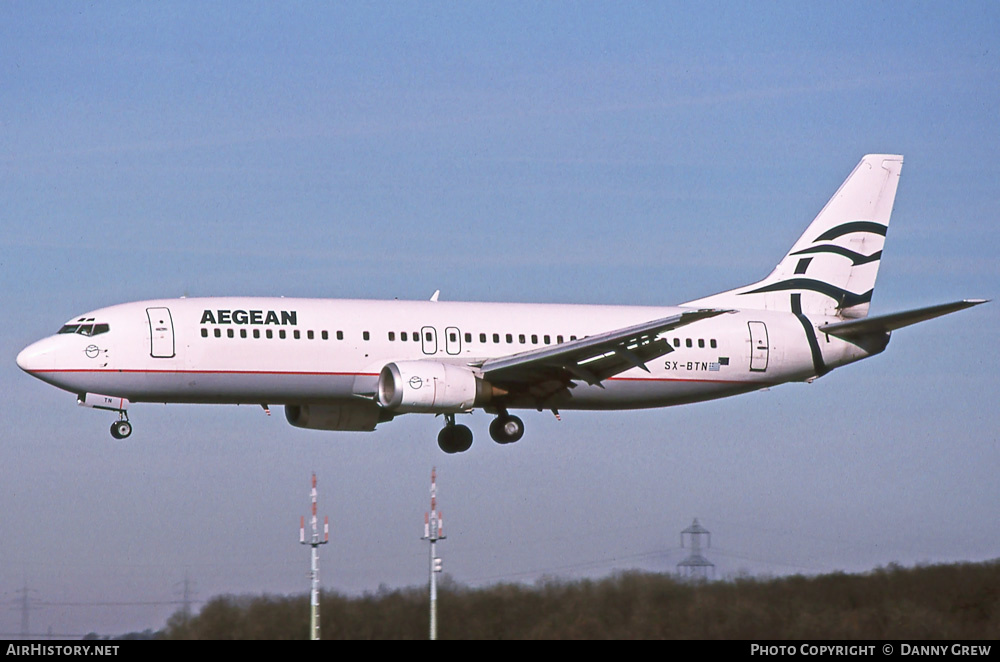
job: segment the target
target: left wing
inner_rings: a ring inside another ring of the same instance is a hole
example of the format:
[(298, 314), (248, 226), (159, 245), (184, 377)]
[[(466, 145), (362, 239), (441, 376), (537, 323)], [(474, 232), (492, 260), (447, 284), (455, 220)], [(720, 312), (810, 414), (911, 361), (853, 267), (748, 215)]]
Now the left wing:
[(511, 392), (531, 395), (543, 399), (564, 388), (572, 388), (576, 379), (600, 387), (603, 380), (632, 368), (639, 368), (650, 372), (644, 364), (674, 350), (659, 334), (705, 319), (734, 311), (719, 309), (701, 309), (688, 311), (664, 318), (583, 338), (565, 343), (489, 360), (475, 365), (481, 369), (484, 378), (492, 384)]

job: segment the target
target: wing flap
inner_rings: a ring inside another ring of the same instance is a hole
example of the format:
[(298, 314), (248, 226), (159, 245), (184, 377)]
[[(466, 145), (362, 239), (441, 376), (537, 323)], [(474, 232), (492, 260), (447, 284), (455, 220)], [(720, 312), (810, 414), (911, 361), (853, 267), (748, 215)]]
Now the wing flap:
[(648, 370), (644, 364), (674, 350), (665, 339), (659, 338), (659, 334), (732, 311), (720, 309), (701, 309), (687, 311), (668, 317), (583, 338), (566, 343), (485, 361), (480, 366), (485, 379), (498, 386), (526, 391), (541, 383), (550, 383), (545, 391), (552, 392), (551, 383), (560, 384), (560, 388), (571, 387), (574, 380), (583, 381), (592, 385), (599, 385), (603, 380), (632, 368)]

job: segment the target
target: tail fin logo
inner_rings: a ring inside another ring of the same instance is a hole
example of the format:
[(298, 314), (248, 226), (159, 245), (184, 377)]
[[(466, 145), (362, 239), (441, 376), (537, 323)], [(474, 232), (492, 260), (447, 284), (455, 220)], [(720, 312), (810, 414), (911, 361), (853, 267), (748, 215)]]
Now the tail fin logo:
[[(864, 255), (843, 247), (832, 244), (819, 245), (791, 253), (791, 255), (797, 255), (823, 253), (831, 253), (843, 256), (851, 260), (853, 266), (859, 266), (880, 260), (882, 254), (881, 250), (877, 251), (870, 255)], [(797, 266), (796, 273), (804, 273), (804, 271), (800, 272)]]
[(887, 227), (878, 223), (867, 221), (854, 221), (839, 225), (828, 230), (819, 236), (815, 241), (832, 240), (845, 235), (853, 233), (870, 233), (879, 235), (885, 238), (887, 231)]
[[(836, 300), (838, 309), (850, 308), (862, 304), (870, 303), (874, 288), (862, 293), (854, 293), (825, 280), (806, 278), (793, 278), (767, 284), (758, 288), (738, 293), (744, 295), (790, 290), (816, 292)], [(852, 268), (881, 260), (882, 250), (877, 250), (868, 256), (836, 244), (826, 243), (791, 252), (788, 256), (831, 254), (850, 259)], [(885, 238), (887, 231), (886, 226), (870, 221), (851, 221), (829, 229), (817, 237), (813, 242), (831, 241), (850, 234), (872, 234)], [(795, 275), (804, 275), (812, 261), (811, 257), (799, 259), (794, 270)], [(797, 307), (793, 301), (792, 308)]]
[(870, 303), (873, 292), (873, 288), (863, 293), (853, 293), (844, 289), (823, 281), (805, 278), (799, 278), (773, 283), (750, 291), (738, 293), (744, 295), (793, 290), (797, 292), (810, 291), (825, 295), (837, 302), (837, 309), (849, 308), (866, 303)]
[(769, 275), (761, 281), (685, 304), (693, 306), (736, 306), (748, 308), (792, 311), (800, 314), (830, 316), (853, 319), (867, 316), (882, 254), (903, 160), (900, 155), (870, 154), (865, 156)]

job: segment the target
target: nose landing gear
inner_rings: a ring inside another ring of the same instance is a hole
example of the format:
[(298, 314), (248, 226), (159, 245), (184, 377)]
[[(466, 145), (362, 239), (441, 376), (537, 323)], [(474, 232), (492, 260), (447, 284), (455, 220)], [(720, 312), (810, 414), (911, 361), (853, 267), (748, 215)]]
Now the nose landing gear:
[(120, 419), (112, 424), (110, 429), (112, 437), (116, 439), (124, 439), (130, 436), (132, 432), (132, 427), (129, 421), (128, 421), (126, 412), (120, 410)]
[(110, 396), (92, 393), (82, 393), (77, 395), (77, 405), (107, 411), (117, 412), (119, 419), (111, 425), (111, 435), (116, 439), (124, 439), (130, 436), (132, 432), (132, 426), (128, 420), (127, 409), (130, 403), (128, 399), (116, 396)]

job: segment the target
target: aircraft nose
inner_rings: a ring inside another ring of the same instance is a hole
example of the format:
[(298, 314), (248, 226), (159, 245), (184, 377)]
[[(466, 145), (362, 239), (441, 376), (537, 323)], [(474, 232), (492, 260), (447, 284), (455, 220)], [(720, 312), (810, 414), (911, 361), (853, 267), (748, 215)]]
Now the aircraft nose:
[(26, 372), (31, 373), (51, 367), (53, 362), (53, 344), (46, 339), (32, 344), (21, 351), (16, 358), (17, 365)]

